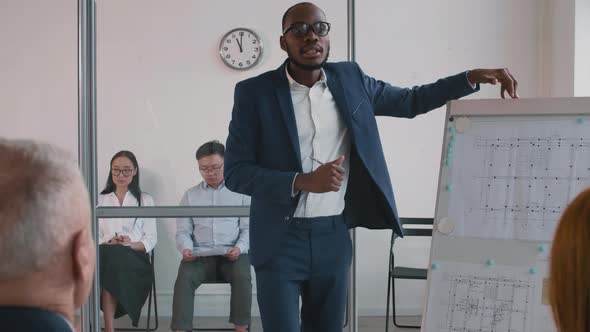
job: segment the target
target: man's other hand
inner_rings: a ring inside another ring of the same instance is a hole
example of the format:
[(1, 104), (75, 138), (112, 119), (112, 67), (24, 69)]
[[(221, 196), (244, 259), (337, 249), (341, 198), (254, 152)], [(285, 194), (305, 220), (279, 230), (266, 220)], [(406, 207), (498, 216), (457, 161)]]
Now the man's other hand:
[(182, 260), (187, 262), (189, 261), (193, 261), (197, 259), (197, 257), (196, 256), (192, 256), (192, 250), (190, 249), (185, 249), (184, 251), (183, 249), (182, 256), (183, 256)]
[(506, 91), (511, 98), (519, 98), (517, 91), (518, 82), (506, 67), (502, 69), (475, 69), (468, 72), (467, 77), (468, 81), (472, 84), (490, 84), (495, 85), (499, 82), (501, 85), (501, 96), (504, 100)]
[(240, 248), (236, 247), (232, 247), (234, 248), (229, 249), (224, 256), (225, 257), (231, 261), (236, 261), (239, 257), (241, 253), (241, 252)]

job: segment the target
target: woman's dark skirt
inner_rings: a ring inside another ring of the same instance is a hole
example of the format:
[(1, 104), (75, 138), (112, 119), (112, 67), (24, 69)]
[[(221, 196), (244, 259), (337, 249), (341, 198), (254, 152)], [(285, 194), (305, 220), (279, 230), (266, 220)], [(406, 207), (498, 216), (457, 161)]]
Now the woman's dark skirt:
[(100, 286), (112, 294), (117, 301), (115, 313), (115, 319), (128, 314), (132, 321), (133, 326), (137, 326), (142, 308), (149, 294), (153, 280), (152, 268), (150, 263), (148, 254), (136, 251), (127, 246), (119, 245), (100, 245)]

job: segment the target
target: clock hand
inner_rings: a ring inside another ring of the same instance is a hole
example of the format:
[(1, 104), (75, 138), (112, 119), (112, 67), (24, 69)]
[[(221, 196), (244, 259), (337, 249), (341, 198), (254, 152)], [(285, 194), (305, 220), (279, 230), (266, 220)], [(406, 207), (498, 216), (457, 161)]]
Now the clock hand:
[[(240, 45), (244, 45), (243, 44), (243, 34), (240, 34)], [(241, 52), (243, 52), (242, 47), (240, 46)]]
[(242, 45), (240, 41), (236, 38), (236, 41), (239, 47), (241, 53), (243, 52), (242, 47)]

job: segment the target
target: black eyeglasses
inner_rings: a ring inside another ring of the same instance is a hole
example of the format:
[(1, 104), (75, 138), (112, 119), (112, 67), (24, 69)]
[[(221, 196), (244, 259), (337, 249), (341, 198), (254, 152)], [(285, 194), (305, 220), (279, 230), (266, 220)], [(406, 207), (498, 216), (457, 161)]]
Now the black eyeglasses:
[(321, 37), (325, 36), (329, 33), (330, 29), (330, 23), (326, 22), (319, 21), (312, 24), (308, 24), (303, 22), (296, 22), (292, 24), (286, 29), (283, 31), (283, 35), (284, 35), (291, 30), (296, 37), (303, 37), (307, 35), (311, 29), (316, 35)]
[(132, 169), (111, 169), (111, 171), (112, 175), (117, 176), (118, 176), (122, 173), (124, 177), (128, 177), (128, 176), (132, 175), (132, 174), (134, 170)]
[(199, 170), (202, 172), (206, 173), (210, 173), (215, 172), (220, 170), (223, 165), (223, 163), (221, 164), (208, 167), (203, 167), (199, 166)]

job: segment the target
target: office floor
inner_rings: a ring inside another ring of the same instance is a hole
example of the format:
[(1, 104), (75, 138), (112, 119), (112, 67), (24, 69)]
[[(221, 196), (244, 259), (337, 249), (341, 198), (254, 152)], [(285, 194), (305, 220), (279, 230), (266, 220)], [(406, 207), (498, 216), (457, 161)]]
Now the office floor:
[[(358, 332), (381, 332), (385, 331), (385, 317), (359, 317)], [(194, 328), (203, 328), (210, 327), (217, 328), (232, 327), (227, 322), (227, 318), (221, 317), (199, 317), (194, 320)], [(164, 317), (159, 319), (159, 327), (157, 332), (170, 332), (170, 318)], [(262, 332), (260, 317), (254, 317), (251, 328), (251, 332)], [(405, 324), (419, 324), (419, 317), (400, 317), (398, 321)], [(389, 331), (394, 332), (419, 332), (419, 329), (403, 329), (395, 328), (390, 320), (390, 326)], [(130, 326), (126, 320), (122, 318), (116, 322), (116, 326), (121, 327), (128, 327)], [(140, 322), (140, 327), (145, 327), (145, 319)], [(208, 332), (208, 330), (201, 330), (204, 332)]]

